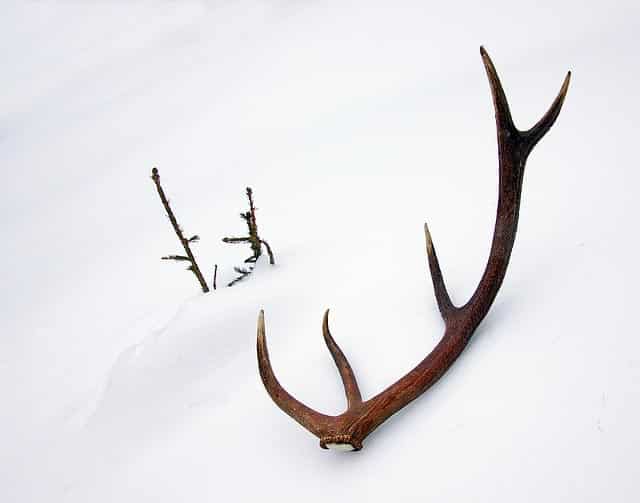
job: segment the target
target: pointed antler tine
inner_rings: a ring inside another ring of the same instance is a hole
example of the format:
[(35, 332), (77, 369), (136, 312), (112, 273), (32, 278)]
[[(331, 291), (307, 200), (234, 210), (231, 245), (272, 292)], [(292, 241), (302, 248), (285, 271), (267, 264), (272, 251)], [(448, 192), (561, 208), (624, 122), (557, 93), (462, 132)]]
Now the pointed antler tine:
[(348, 405), (348, 409), (351, 409), (357, 405), (362, 403), (362, 397), (353, 371), (347, 359), (342, 351), (333, 338), (330, 333), (328, 321), (329, 309), (327, 309), (324, 315), (322, 329), (325, 342), (332, 356), (340, 374), (343, 384)]
[(262, 309), (259, 314), (257, 328), (257, 352), (260, 376), (268, 393), (279, 408), (316, 436), (320, 437), (324, 435), (329, 417), (315, 411), (300, 402), (287, 392), (280, 384), (275, 376), (270, 361), (266, 341), (264, 316), (264, 312)]
[(563, 105), (568, 90), (571, 77), (571, 71), (569, 71), (566, 76), (559, 92), (549, 109), (545, 114), (532, 128), (525, 132), (523, 134), (527, 141), (529, 152), (538, 142), (550, 129), (558, 117)]
[(424, 228), (427, 256), (435, 295), (439, 310), (445, 323), (456, 310), (451, 300), (446, 288), (433, 242), (427, 223), (425, 223)]
[(494, 105), (498, 130), (505, 129), (514, 132), (518, 132), (513, 122), (508, 102), (503, 88), (494, 65), (487, 51), (481, 45), (480, 52), (490, 84)]

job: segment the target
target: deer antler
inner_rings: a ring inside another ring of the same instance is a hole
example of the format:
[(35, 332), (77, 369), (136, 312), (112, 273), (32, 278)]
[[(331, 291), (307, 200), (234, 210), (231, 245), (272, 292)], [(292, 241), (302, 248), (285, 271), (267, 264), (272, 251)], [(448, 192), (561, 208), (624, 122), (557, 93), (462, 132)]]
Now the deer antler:
[(571, 73), (567, 74), (559, 93), (547, 113), (529, 131), (519, 131), (514, 125), (506, 97), (493, 64), (487, 52), (481, 46), (480, 51), (488, 77), (492, 93), (496, 119), (499, 162), (499, 194), (496, 221), (489, 259), (478, 286), (468, 302), (459, 308), (453, 305), (447, 292), (429, 230), (425, 223), (426, 250), (437, 303), (445, 325), (444, 336), (431, 352), (412, 370), (382, 392), (367, 401), (363, 401), (353, 372), (345, 356), (330, 334), (327, 310), (323, 323), (324, 338), (337, 366), (343, 382), (348, 404), (345, 412), (337, 416), (330, 416), (319, 413), (301, 403), (284, 390), (274, 375), (270, 362), (265, 337), (264, 314), (261, 310), (258, 320), (257, 339), (258, 363), (262, 380), (269, 395), (280, 408), (313, 434), (320, 438), (320, 447), (347, 450), (360, 450), (365, 437), (392, 415), (422, 394), (444, 374), (465, 348), (475, 330), (490, 309), (504, 278), (516, 235), (524, 169), (528, 154), (554, 123), (559, 114), (568, 89)]

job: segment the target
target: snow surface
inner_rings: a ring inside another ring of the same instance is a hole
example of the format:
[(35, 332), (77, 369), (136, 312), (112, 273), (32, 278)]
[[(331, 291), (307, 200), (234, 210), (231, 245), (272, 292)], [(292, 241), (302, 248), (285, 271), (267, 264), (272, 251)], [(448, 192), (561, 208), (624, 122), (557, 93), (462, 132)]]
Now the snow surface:
[[(0, 24), (0, 138), (3, 313), (0, 319), (0, 502), (351, 501), (635, 501), (640, 490), (640, 341), (637, 327), (639, 182), (637, 148), (639, 2), (306, 2), (3, 2)], [(435, 344), (443, 331), (426, 270), (422, 225), (428, 220), (454, 301), (464, 302), (474, 289), (486, 262), (496, 205), (497, 161), (491, 98), (477, 47), (488, 49), (503, 80), (518, 126), (529, 128), (551, 104), (568, 69), (574, 72), (567, 100), (558, 122), (529, 158), (518, 237), (507, 278), (493, 308), (460, 360), (434, 388), (381, 426), (358, 453), (329, 452), (273, 404), (260, 383), (255, 356), (256, 316), (264, 307), (272, 362), (281, 382), (306, 404), (329, 414), (344, 408), (340, 379), (321, 337), (321, 313), (330, 306), (332, 333), (350, 359), (365, 397), (375, 394), (414, 366)], [(156, 165), (184, 231), (202, 236), (194, 250), (209, 279), (218, 262), (220, 285), (229, 281), (249, 249), (222, 244), (221, 237), (243, 233), (244, 187), (254, 187), (260, 229), (276, 251), (277, 267), (261, 261), (252, 277), (235, 287), (204, 295), (182, 265), (160, 261), (160, 256), (181, 251), (148, 176)]]

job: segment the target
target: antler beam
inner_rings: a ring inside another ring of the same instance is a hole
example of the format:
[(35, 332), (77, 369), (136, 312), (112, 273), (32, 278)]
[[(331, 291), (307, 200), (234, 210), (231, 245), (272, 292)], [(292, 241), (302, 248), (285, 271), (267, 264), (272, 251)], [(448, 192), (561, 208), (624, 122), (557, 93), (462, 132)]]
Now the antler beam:
[(514, 125), (506, 97), (493, 63), (482, 46), (480, 52), (491, 88), (496, 118), (499, 164), (499, 197), (493, 238), (488, 262), (478, 286), (468, 302), (462, 306), (454, 306), (446, 289), (431, 236), (426, 223), (424, 227), (427, 254), (436, 300), (445, 325), (444, 335), (432, 351), (412, 370), (382, 392), (366, 401), (363, 401), (352, 369), (343, 353), (330, 334), (327, 310), (323, 322), (323, 336), (341, 375), (347, 400), (347, 410), (338, 416), (324, 415), (304, 405), (288, 393), (279, 383), (270, 364), (265, 335), (264, 312), (259, 313), (257, 335), (257, 351), (260, 374), (265, 387), (274, 402), (286, 413), (319, 438), (321, 447), (343, 450), (361, 450), (364, 438), (392, 415), (426, 391), (445, 373), (465, 348), (476, 328), (487, 314), (504, 279), (515, 239), (526, 159), (533, 148), (552, 126), (559, 114), (568, 90), (571, 74), (567, 74), (559, 93), (547, 113), (529, 131), (520, 131)]

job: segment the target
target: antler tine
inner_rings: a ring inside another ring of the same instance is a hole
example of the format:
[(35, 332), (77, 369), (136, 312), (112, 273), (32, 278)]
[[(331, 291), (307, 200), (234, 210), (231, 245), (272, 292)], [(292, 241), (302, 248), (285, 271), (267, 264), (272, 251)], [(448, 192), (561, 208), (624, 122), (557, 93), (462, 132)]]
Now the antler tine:
[(497, 126), (499, 130), (504, 128), (516, 133), (517, 129), (514, 124), (507, 99), (494, 65), (486, 50), (481, 45), (480, 52), (490, 84), (495, 110)]
[(257, 328), (257, 350), (260, 375), (263, 383), (267, 391), (273, 400), (281, 409), (305, 428), (315, 435), (320, 437), (325, 434), (326, 429), (325, 425), (331, 418), (312, 409), (300, 402), (291, 395), (281, 386), (274, 373), (270, 361), (266, 341), (264, 316), (264, 312), (262, 309), (259, 314)]
[(350, 410), (362, 403), (362, 399), (355, 375), (347, 359), (341, 349), (337, 344), (330, 333), (328, 320), (329, 312), (328, 308), (324, 314), (322, 328), (324, 339), (327, 346), (332, 355), (341, 377), (343, 384), (348, 405), (347, 408)]
[(439, 310), (445, 323), (457, 309), (453, 304), (447, 291), (441, 271), (435, 248), (432, 239), (427, 223), (425, 223), (424, 228), (427, 256), (435, 295)]
[(529, 150), (531, 150), (538, 142), (550, 129), (558, 117), (564, 102), (568, 90), (571, 77), (571, 71), (568, 71), (559, 92), (557, 96), (547, 112), (545, 114), (530, 130), (521, 133), (527, 140)]

